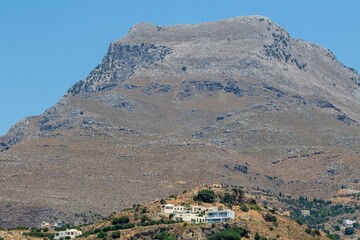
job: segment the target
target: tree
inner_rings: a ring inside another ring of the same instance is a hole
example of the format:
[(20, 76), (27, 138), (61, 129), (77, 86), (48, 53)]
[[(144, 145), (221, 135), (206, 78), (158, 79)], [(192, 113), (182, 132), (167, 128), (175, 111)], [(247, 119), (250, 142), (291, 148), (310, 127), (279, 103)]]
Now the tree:
[(221, 199), (221, 203), (228, 204), (233, 204), (233, 200), (231, 195), (229, 193), (225, 193), (223, 197)]
[(239, 188), (233, 188), (232, 190), (234, 194), (234, 203), (239, 203), (237, 204), (244, 202), (245, 197), (245, 193), (244, 190), (243, 190)]
[(195, 197), (194, 198), (195, 201), (201, 201), (207, 203), (211, 203), (215, 201), (216, 196), (214, 192), (215, 191), (204, 189), (200, 191), (199, 191)]

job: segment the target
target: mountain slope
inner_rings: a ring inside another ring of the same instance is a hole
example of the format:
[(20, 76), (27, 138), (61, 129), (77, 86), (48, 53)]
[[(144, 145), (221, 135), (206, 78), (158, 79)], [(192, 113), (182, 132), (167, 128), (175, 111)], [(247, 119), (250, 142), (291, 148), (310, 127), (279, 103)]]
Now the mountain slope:
[(319, 46), (291, 38), (287, 31), (264, 17), (252, 16), (192, 25), (159, 26), (143, 23), (134, 26), (125, 37), (112, 43), (102, 62), (83, 80), (75, 84), (56, 105), (38, 116), (28, 118), (16, 124), (0, 141), (1, 215), (0, 225), (20, 223), (30, 224), (52, 215), (68, 216), (91, 209), (98, 213), (107, 214), (117, 208), (178, 192), (190, 186), (212, 182), (232, 183), (312, 197), (331, 197), (341, 188), (360, 188), (358, 179), (360, 140), (360, 77), (356, 72), (337, 61), (333, 53)]

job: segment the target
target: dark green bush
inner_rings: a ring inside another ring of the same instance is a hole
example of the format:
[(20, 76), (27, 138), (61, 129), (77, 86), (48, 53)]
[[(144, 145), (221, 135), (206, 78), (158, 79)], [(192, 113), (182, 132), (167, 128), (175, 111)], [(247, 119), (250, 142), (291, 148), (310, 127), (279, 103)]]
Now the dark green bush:
[(335, 231), (339, 231), (340, 230), (340, 226), (338, 225), (334, 225), (333, 228)]
[(197, 201), (201, 201), (207, 203), (213, 203), (215, 200), (216, 196), (214, 192), (215, 191), (204, 189), (200, 191), (194, 196), (194, 200)]
[(251, 209), (259, 212), (262, 212), (264, 210), (257, 204), (252, 204), (250, 207)]
[(120, 238), (120, 232), (119, 231), (115, 231), (111, 233), (111, 237), (114, 239), (116, 239)]
[(268, 213), (267, 212), (264, 216), (265, 221), (270, 222), (276, 222), (277, 220), (278, 219), (274, 216)]
[(340, 240), (341, 239), (339, 235), (340, 234), (328, 234), (327, 237), (328, 235), (329, 239), (334, 240)]
[(240, 209), (244, 212), (248, 212), (249, 210), (249, 209), (246, 205), (245, 203), (240, 203), (239, 208), (240, 206)]
[(267, 238), (263, 236), (262, 236), (257, 232), (256, 231), (254, 238), (254, 240), (267, 240)]
[(238, 240), (242, 238), (240, 237), (247, 236), (249, 232), (248, 231), (247, 229), (243, 229), (237, 228), (233, 227), (235, 228), (229, 228), (217, 233), (211, 235), (208, 239), (209, 240)]
[(27, 232), (23, 233), (24, 236), (28, 236), (40, 238), (48, 238), (52, 239), (54, 236), (54, 234), (52, 233), (45, 233), (33, 231), (31, 232)]
[(345, 227), (344, 234), (347, 235), (353, 235), (355, 232), (355, 228), (351, 227), (347, 227), (346, 229)]
[(103, 239), (107, 237), (105, 236), (107, 236), (105, 232), (101, 231), (100, 231), (97, 236), (97, 238)]
[(167, 232), (163, 232), (155, 234), (154, 239), (157, 240), (176, 240), (176, 236)]
[(120, 216), (122, 217), (117, 217), (112, 219), (112, 224), (114, 225), (118, 224), (122, 224), (129, 223), (130, 221), (128, 216)]
[(233, 204), (233, 200), (232, 196), (228, 193), (225, 193), (223, 197), (221, 199), (221, 203), (226, 204)]

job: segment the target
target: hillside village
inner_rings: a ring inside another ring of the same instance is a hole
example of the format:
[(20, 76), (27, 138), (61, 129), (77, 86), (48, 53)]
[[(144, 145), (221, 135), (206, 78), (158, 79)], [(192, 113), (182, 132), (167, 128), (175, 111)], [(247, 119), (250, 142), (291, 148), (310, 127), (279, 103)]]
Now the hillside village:
[[(130, 209), (124, 209), (120, 212), (112, 214), (103, 221), (96, 223), (79, 226), (64, 225), (50, 226), (46, 222), (41, 224), (42, 229), (16, 229), (8, 231), (0, 231), (0, 237), (4, 239), (71, 239), (75, 238), (86, 239), (95, 239), (148, 240), (152, 239), (161, 240), (188, 240), (195, 239), (199, 240), (234, 239), (246, 238), (259, 240), (272, 239), (341, 239), (332, 233), (309, 227), (301, 222), (292, 220), (287, 209), (271, 207), (275, 202), (270, 202), (274, 195), (257, 190), (246, 191), (238, 186), (223, 186), (216, 184), (192, 189), (177, 196), (172, 196), (167, 199), (158, 199), (148, 204), (134, 204)], [(351, 220), (343, 222), (341, 229), (347, 229), (356, 223)], [(357, 239), (356, 234), (344, 239)], [(304, 210), (304, 215), (311, 214), (310, 210)], [(224, 238), (224, 236), (235, 236), (235, 238)]]

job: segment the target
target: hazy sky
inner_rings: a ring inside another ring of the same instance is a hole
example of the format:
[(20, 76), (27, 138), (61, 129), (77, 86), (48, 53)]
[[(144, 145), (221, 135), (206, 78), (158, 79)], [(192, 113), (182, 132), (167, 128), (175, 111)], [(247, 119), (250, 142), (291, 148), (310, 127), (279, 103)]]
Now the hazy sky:
[(333, 51), (339, 60), (351, 67), (360, 70), (360, 30), (359, 23), (360, 1), (356, 0), (339, 1), (325, 0), (303, 0), (299, 1), (279, 0), (166, 0), (60, 0), (0, 0), (0, 100), (1, 104), (0, 113), (0, 135), (5, 134), (8, 129), (19, 120), (27, 116), (41, 114), (46, 108), (53, 106), (73, 84), (86, 77), (95, 66), (100, 63), (107, 50), (109, 43), (124, 36), (132, 25), (139, 22), (150, 22), (157, 25), (168, 25), (186, 23), (197, 23), (218, 20), (243, 15), (265, 15), (288, 30), (291, 36), (319, 44)]

